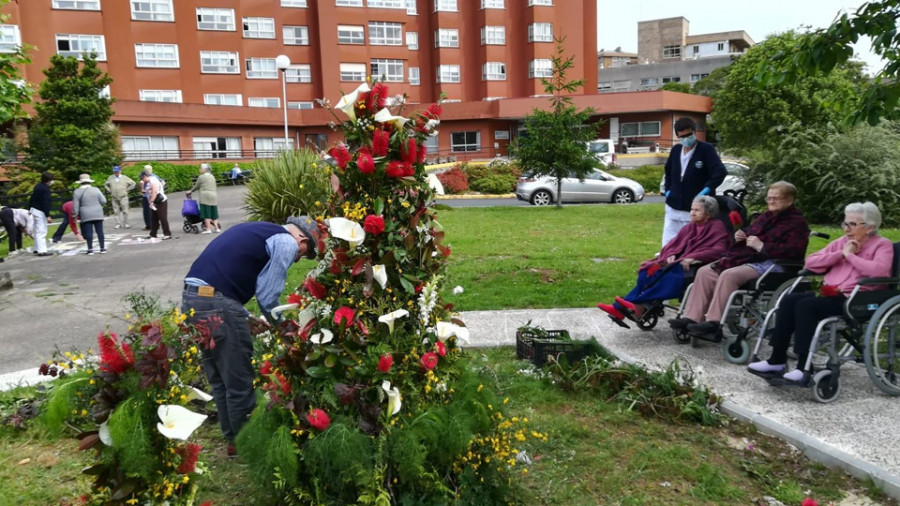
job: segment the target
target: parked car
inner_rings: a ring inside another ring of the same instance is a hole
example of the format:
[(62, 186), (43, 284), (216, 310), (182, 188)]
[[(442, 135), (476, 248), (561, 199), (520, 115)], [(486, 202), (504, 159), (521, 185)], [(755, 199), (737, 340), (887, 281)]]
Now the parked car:
[[(741, 163), (732, 161), (723, 161), (727, 174), (723, 181), (716, 190), (716, 194), (724, 194), (726, 190), (731, 190), (735, 191), (744, 190), (746, 186), (746, 177), (749, 167)], [(663, 194), (665, 190), (665, 180), (664, 176), (660, 183), (660, 194)]]
[(589, 152), (600, 162), (607, 166), (616, 162), (616, 156), (613, 141), (610, 139), (596, 139), (588, 143)]
[[(645, 192), (643, 187), (637, 182), (633, 180), (614, 176), (600, 169), (595, 168), (592, 172), (586, 175), (583, 181), (579, 181), (577, 177), (565, 177), (562, 182), (562, 199), (563, 203), (584, 202), (609, 202), (621, 204), (636, 202), (643, 199)], [(548, 205), (557, 201), (557, 180), (551, 176), (535, 177), (530, 172), (525, 172), (518, 180), (516, 191), (517, 199), (529, 202), (533, 205)]]

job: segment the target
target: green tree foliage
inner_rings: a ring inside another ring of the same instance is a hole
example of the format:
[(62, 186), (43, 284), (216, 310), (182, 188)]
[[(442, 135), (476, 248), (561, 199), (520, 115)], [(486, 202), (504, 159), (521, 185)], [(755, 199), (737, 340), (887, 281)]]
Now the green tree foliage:
[(840, 120), (839, 104), (851, 101), (861, 88), (862, 77), (860, 64), (848, 63), (835, 68), (827, 75), (803, 76), (792, 82), (784, 81), (772, 81), (760, 86), (754, 79), (761, 64), (769, 61), (779, 54), (795, 50), (799, 38), (793, 31), (781, 34), (772, 36), (762, 43), (753, 47), (733, 63), (721, 89), (716, 94), (712, 118), (720, 133), (723, 147), (741, 152), (754, 148), (774, 148), (782, 141), (786, 127), (798, 122), (805, 125), (822, 127)]
[(692, 94), (692, 90), (691, 85), (687, 83), (675, 82), (670, 82), (662, 85), (659, 90), (667, 91), (671, 91), (683, 93)]
[(74, 57), (52, 56), (50, 60), (51, 66), (44, 71), (46, 78), (42, 83), (39, 90), (40, 101), (35, 106), (37, 114), (29, 130), (26, 163), (30, 167), (38, 171), (57, 170), (69, 179), (75, 179), (79, 173), (103, 172), (122, 161), (117, 130), (111, 121), (113, 111), (111, 107), (112, 99), (100, 97), (100, 92), (113, 81), (97, 64), (96, 55), (84, 55), (83, 62)]
[[(552, 57), (552, 78), (541, 80), (546, 93), (550, 94), (551, 111), (535, 109), (524, 121), (526, 134), (519, 137), (512, 151), (513, 155), (524, 170), (538, 176), (550, 176), (557, 179), (557, 195), (561, 195), (562, 178), (572, 176), (583, 180), (584, 176), (591, 171), (598, 161), (588, 152), (588, 142), (596, 137), (597, 124), (588, 124), (593, 109), (578, 110), (573, 104), (570, 95), (583, 86), (583, 80), (568, 80), (567, 73), (574, 65), (574, 57), (564, 57), (564, 39), (556, 39), (557, 49)], [(556, 204), (561, 208), (562, 202), (558, 197)]]
[(731, 65), (721, 67), (717, 68), (710, 72), (708, 76), (696, 82), (693, 87), (693, 93), (710, 97), (714, 99), (719, 90), (723, 87), (725, 80), (728, 76), (731, 70)]
[(900, 93), (900, 32), (897, 28), (897, 21), (900, 16), (900, 0), (882, 0), (863, 4), (852, 14), (842, 13), (829, 27), (811, 32), (799, 38), (795, 47), (775, 53), (770, 60), (760, 62), (756, 76), (757, 80), (765, 85), (770, 83), (792, 82), (802, 79), (810, 74), (828, 74), (846, 64), (853, 56), (852, 45), (864, 36), (871, 37), (873, 51), (886, 60), (886, 65), (875, 74), (873, 85), (869, 87), (853, 101), (844, 104), (845, 119), (854, 124), (863, 121), (875, 126), (880, 117), (896, 118), (898, 101)]
[[(32, 62), (26, 54), (30, 48), (26, 45), (18, 47), (15, 51), (11, 52), (0, 53), (0, 125), (15, 119), (28, 117), (22, 106), (31, 102), (33, 91), (24, 81), (20, 70), (22, 66)], [(9, 15), (0, 15), (0, 24), (5, 24)], [(9, 0), (0, 0), (0, 8), (9, 2)]]

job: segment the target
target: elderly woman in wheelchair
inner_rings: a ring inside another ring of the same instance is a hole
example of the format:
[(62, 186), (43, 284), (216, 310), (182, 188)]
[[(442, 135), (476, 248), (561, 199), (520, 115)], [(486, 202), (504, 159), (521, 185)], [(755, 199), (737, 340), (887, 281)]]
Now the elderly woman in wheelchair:
[[(767, 378), (782, 378), (785, 383), (800, 383), (804, 378), (804, 369), (809, 362), (810, 346), (820, 321), (829, 317), (842, 315), (848, 296), (856, 290), (861, 292), (885, 289), (883, 284), (858, 284), (862, 278), (876, 278), (890, 276), (894, 259), (894, 249), (891, 241), (877, 234), (881, 221), (881, 213), (873, 202), (847, 204), (842, 225), (844, 236), (808, 257), (805, 262), (805, 269), (811, 273), (824, 274), (823, 286), (819, 293), (811, 292), (788, 293), (781, 298), (775, 313), (775, 327), (771, 343), (774, 348), (769, 359), (751, 363), (748, 367), (749, 372)], [(798, 358), (798, 368), (787, 372), (787, 351), (793, 334), (794, 350)]]
[(683, 288), (685, 275), (693, 265), (705, 264), (719, 258), (724, 254), (731, 242), (730, 235), (724, 222), (716, 218), (719, 214), (719, 206), (715, 198), (708, 196), (698, 196), (693, 200), (690, 212), (690, 222), (665, 246), (657, 257), (644, 262), (639, 266), (636, 286), (625, 297), (616, 297), (613, 304), (600, 303), (596, 306), (608, 314), (614, 322), (623, 327), (628, 328), (624, 321), (625, 317), (637, 322), (648, 308), (645, 304), (679, 297)]

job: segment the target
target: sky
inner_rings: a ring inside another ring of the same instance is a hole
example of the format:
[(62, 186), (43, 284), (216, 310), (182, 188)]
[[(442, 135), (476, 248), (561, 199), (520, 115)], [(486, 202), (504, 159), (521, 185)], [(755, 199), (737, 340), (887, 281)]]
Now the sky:
[[(633, 2), (614, 2), (610, 0), (597, 0), (598, 20), (598, 49), (612, 50), (620, 46), (624, 51), (637, 53), (637, 23), (641, 21), (683, 16), (691, 23), (689, 33), (693, 35), (738, 30), (744, 30), (757, 43), (763, 41), (768, 35), (805, 26), (820, 28), (830, 25), (840, 11), (851, 13), (866, 2), (862, 0), (693, 0), (680, 2), (671, 0), (640, 0)], [(880, 58), (871, 52), (867, 39), (854, 47), (859, 58), (867, 64), (869, 73), (875, 73), (883, 66)]]

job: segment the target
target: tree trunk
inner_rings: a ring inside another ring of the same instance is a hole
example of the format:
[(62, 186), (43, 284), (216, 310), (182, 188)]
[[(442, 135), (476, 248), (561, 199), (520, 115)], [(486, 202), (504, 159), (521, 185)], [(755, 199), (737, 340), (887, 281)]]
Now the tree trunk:
[(561, 209), (562, 207), (562, 194), (561, 190), (562, 182), (562, 178), (557, 178), (557, 198), (556, 207)]

